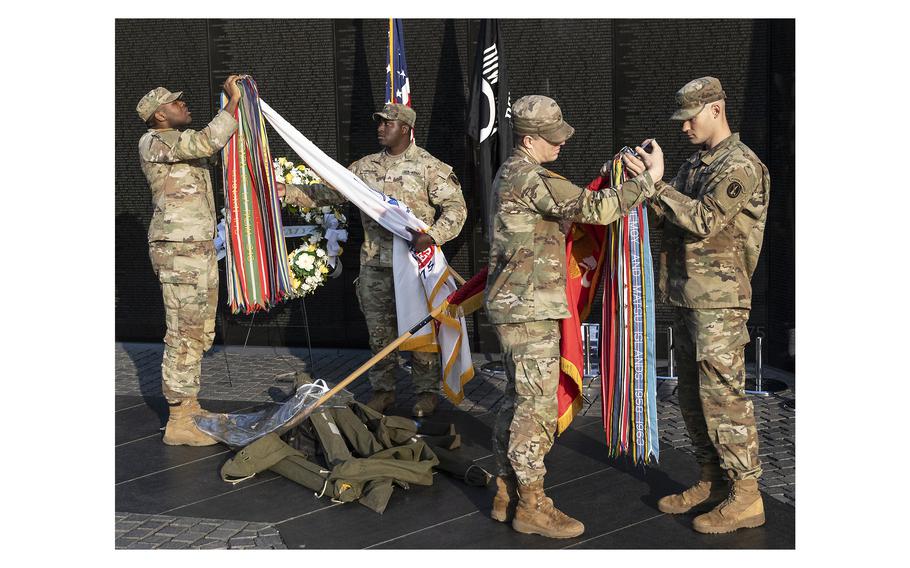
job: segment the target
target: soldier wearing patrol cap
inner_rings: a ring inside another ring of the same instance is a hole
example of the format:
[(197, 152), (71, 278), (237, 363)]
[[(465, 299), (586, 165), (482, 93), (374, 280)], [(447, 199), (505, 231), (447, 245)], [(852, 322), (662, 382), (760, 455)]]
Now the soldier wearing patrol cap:
[[(426, 233), (412, 232), (412, 247), (417, 251), (445, 243), (458, 236), (466, 218), (467, 212), (459, 181), (449, 166), (415, 144), (411, 134), (416, 122), (416, 111), (402, 104), (388, 103), (372, 117), (378, 121), (377, 131), (378, 139), (384, 150), (356, 161), (348, 168), (371, 187), (396, 199), (408, 206), (414, 215), (430, 226)], [(365, 236), (360, 255), (361, 270), (356, 285), (358, 300), (366, 321), (371, 349), (375, 355), (398, 337), (392, 266), (393, 235), (368, 216), (361, 215)], [(436, 409), (441, 380), (439, 353), (412, 351), (412, 378), (418, 398), (411, 412), (416, 417), (430, 416)], [(397, 354), (392, 352), (369, 370), (369, 378), (374, 393), (367, 406), (383, 413), (394, 404)], [(306, 207), (329, 205), (343, 202), (344, 198), (336, 192), (313, 186), (305, 188), (288, 185), (286, 198), (290, 203)], [(436, 218), (436, 208), (441, 210)]]
[(228, 142), (238, 125), (233, 116), (241, 97), (236, 74), (225, 81), (224, 89), (230, 98), (227, 106), (201, 131), (186, 129), (191, 121), (191, 114), (182, 98), (182, 91), (172, 92), (163, 87), (154, 88), (140, 100), (135, 110), (150, 129), (139, 140), (140, 166), (150, 186), (154, 209), (148, 233), (150, 260), (161, 285), (166, 317), (165, 349), (162, 366), (162, 389), (169, 406), (169, 416), (163, 439), (165, 444), (201, 446), (216, 444), (216, 440), (197, 429), (192, 417), (202, 413), (197, 397), (200, 386), (202, 354), (212, 346), (218, 290), (218, 273), (213, 241), (215, 234), (216, 214), (208, 161)]
[(604, 225), (614, 222), (647, 197), (657, 194), (655, 182), (663, 176), (663, 155), (656, 142), (651, 153), (637, 148), (647, 163), (646, 169), (617, 189), (589, 191), (544, 168), (542, 164), (556, 160), (562, 147), (575, 130), (564, 120), (557, 102), (545, 96), (532, 95), (519, 98), (511, 108), (516, 150), (497, 171), (493, 186), (493, 217), (485, 308), (502, 346), (502, 358), (508, 380), (505, 397), (494, 426), (493, 445), (498, 470), (497, 489), (491, 516), (502, 523), (511, 520), (514, 530), (557, 538), (571, 538), (584, 533), (583, 524), (559, 511), (544, 493), (544, 458), (553, 444), (557, 421), (557, 389), (559, 373), (559, 320), (569, 317), (566, 295), (565, 221)]
[[(725, 110), (726, 95), (717, 78), (703, 77), (687, 83), (675, 94), (679, 109), (670, 118), (682, 122), (682, 130), (691, 143), (701, 147), (682, 166), (671, 182), (657, 184), (665, 189), (651, 203), (652, 209), (664, 223), (659, 284), (661, 296), (676, 308), (676, 340), (680, 407), (701, 468), (700, 482), (680, 493), (659, 499), (658, 506), (662, 512), (677, 514), (716, 507), (694, 519), (692, 528), (701, 533), (720, 533), (762, 525), (765, 521), (758, 481), (762, 471), (758, 453), (758, 440), (752, 404), (745, 394), (744, 346), (750, 341), (746, 326), (751, 305), (751, 278), (759, 258), (765, 225), (771, 180), (767, 168), (729, 127)], [(633, 158), (626, 159), (631, 171), (639, 171), (644, 165)]]

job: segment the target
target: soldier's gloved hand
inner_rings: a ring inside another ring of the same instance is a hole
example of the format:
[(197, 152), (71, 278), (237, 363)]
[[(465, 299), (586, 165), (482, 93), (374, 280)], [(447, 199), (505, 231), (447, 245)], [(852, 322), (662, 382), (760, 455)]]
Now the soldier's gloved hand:
[(429, 234), (416, 231), (409, 228), (407, 229), (411, 234), (412, 239), (411, 242), (411, 246), (415, 252), (421, 252), (432, 246), (436, 245), (435, 241)]
[[(664, 171), (664, 161), (662, 149), (654, 139), (643, 141), (641, 146), (637, 146), (635, 150), (641, 157), (648, 172), (649, 172), (653, 182), (661, 181)], [(642, 146), (647, 146), (650, 141), (650, 152), (645, 151)]]
[(624, 152), (622, 156), (623, 165), (632, 173), (631, 177), (635, 177), (642, 174), (646, 168), (644, 163), (641, 159)]

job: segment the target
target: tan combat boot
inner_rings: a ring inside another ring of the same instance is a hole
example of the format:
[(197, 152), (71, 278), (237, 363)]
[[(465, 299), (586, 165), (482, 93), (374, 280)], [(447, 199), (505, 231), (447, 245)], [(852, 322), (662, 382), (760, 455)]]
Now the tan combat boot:
[(415, 417), (423, 417), (432, 415), (436, 408), (438, 403), (438, 395), (431, 392), (427, 392), (418, 394), (418, 400), (413, 408), (412, 415)]
[(509, 522), (514, 518), (515, 510), (518, 502), (517, 481), (513, 475), (508, 476), (497, 476), (496, 481), (497, 492), (494, 498), (491, 513), (491, 517), (495, 520), (501, 522)]
[(745, 480), (734, 480), (732, 488), (726, 500), (708, 513), (700, 515), (693, 520), (693, 527), (697, 532), (711, 534), (732, 532), (741, 528), (753, 528), (763, 525), (765, 521), (762, 497), (758, 488), (758, 483), (756, 479), (747, 479)]
[(725, 476), (723, 470), (716, 464), (701, 465), (702, 470), (700, 480), (693, 486), (680, 493), (663, 497), (657, 502), (658, 509), (662, 512), (672, 514), (683, 514), (693, 510), (704, 511), (722, 502), (727, 496), (729, 492), (729, 482)]
[(197, 398), (190, 398), (184, 400), (182, 404), (186, 405), (186, 409), (193, 417), (198, 416), (209, 417), (214, 414), (202, 408), (199, 403)]
[(164, 444), (171, 445), (208, 446), (218, 444), (217, 440), (199, 430), (192, 417), (204, 414), (195, 398), (186, 399), (175, 405), (169, 405), (169, 417), (165, 429), (163, 440)]
[(513, 530), (527, 534), (537, 534), (551, 538), (571, 538), (579, 536), (584, 533), (584, 525), (555, 508), (552, 501), (544, 494), (543, 479), (527, 485), (518, 485), (519, 500), (512, 523)]
[(394, 404), (395, 398), (395, 391), (374, 391), (371, 399), (367, 404), (368, 407), (384, 415), (388, 409)]

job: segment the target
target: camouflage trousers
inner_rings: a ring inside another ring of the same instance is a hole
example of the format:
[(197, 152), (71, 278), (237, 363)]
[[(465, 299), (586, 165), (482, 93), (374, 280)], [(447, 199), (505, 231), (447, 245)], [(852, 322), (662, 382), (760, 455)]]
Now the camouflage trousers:
[(750, 310), (741, 308), (715, 309), (697, 309), (677, 308), (674, 329), (678, 366), (678, 393), (680, 408), (699, 464), (719, 464), (731, 479), (758, 479), (762, 472), (758, 451), (758, 440), (753, 407), (745, 392), (744, 346), (750, 341), (746, 325)]
[(174, 403), (186, 398), (197, 396), (200, 386), (201, 362), (203, 353), (212, 347), (215, 333), (215, 319), (218, 295), (218, 273), (213, 241), (179, 242), (155, 241), (150, 243), (150, 257), (153, 268), (160, 282), (165, 310), (166, 322), (165, 348), (162, 365), (162, 391), (168, 402)]
[[(398, 338), (397, 320), (392, 267), (383, 267), (362, 266), (356, 284), (357, 297), (368, 328), (370, 348), (374, 355)], [(412, 380), (417, 393), (440, 393), (441, 371), (439, 353), (413, 351), (412, 356)], [(369, 380), (374, 391), (395, 391), (395, 373), (398, 363), (398, 352), (392, 352), (372, 367), (369, 371)]]
[(544, 320), (525, 323), (494, 325), (502, 347), (502, 359), (508, 381), (505, 389), (504, 398), (493, 428), (493, 450), (499, 475), (504, 476), (514, 472), (520, 484), (526, 485), (543, 478), (546, 472), (544, 460), (554, 441), (558, 415), (557, 390), (559, 378), (559, 322), (555, 320)]

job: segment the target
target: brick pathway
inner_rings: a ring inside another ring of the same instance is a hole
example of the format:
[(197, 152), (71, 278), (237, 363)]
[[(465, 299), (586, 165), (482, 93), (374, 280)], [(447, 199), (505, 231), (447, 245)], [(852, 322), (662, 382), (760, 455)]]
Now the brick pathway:
[(115, 513), (115, 548), (120, 549), (254, 549), (287, 549), (276, 529), (266, 523), (253, 523), (184, 517), (122, 513)]

